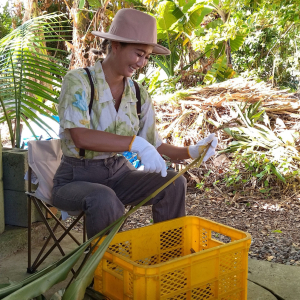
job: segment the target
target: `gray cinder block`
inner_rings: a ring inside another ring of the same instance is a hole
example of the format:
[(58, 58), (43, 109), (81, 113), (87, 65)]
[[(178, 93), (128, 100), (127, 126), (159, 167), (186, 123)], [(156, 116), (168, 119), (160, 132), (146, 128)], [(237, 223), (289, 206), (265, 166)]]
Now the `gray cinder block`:
[[(3, 179), (2, 162), (2, 144), (0, 143), (0, 234), (4, 232), (5, 228), (4, 210), (4, 203), (3, 186)], [(0, 132), (0, 140), (1, 142), (1, 130)]]
[(28, 151), (19, 149), (3, 148), (2, 152), (3, 170), (3, 180), (4, 190), (11, 190), (23, 192), (27, 191), (27, 181), (24, 180), (24, 176), (28, 169)]
[[(5, 216), (5, 224), (10, 225), (25, 227), (27, 227), (28, 217), (28, 208), (27, 204), (29, 200), (28, 201), (27, 195), (23, 192), (7, 190), (4, 190), (4, 196), (5, 202), (4, 200)], [(38, 212), (33, 203), (32, 202), (31, 213), (31, 218), (32, 222), (41, 221), (41, 218)]]

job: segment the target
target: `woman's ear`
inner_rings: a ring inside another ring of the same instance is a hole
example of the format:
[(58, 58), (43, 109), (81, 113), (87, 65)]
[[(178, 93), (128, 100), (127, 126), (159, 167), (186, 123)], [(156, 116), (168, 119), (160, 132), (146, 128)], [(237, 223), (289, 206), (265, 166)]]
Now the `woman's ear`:
[(115, 55), (116, 53), (120, 47), (121, 47), (120, 42), (115, 41), (111, 41), (111, 45), (112, 51)]

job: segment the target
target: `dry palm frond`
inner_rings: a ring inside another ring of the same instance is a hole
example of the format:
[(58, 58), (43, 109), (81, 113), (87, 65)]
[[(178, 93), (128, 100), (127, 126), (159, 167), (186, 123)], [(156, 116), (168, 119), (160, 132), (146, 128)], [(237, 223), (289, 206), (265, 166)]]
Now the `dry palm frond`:
[[(257, 83), (253, 81), (242, 78), (235, 78), (218, 84), (214, 84), (209, 86), (180, 91), (172, 95), (168, 95), (153, 97), (154, 102), (159, 118), (158, 128), (160, 129), (162, 137), (176, 143), (176, 136), (173, 135), (175, 128), (180, 129), (182, 139), (181, 144), (188, 145), (207, 134), (208, 129), (215, 132), (215, 129), (203, 121), (199, 122), (200, 119), (210, 119), (223, 128), (227, 123), (238, 122), (236, 116), (230, 115), (232, 112), (230, 108), (233, 103), (246, 103), (248, 104), (260, 102), (262, 108), (273, 122), (280, 118), (287, 122), (286, 127), (289, 129), (299, 130), (296, 123), (300, 117), (300, 102), (297, 94), (289, 93), (285, 90), (278, 90), (263, 82)], [(180, 122), (180, 128), (175, 126)], [(182, 120), (183, 113), (185, 116)]]
[[(236, 78), (221, 83), (177, 92), (173, 97), (161, 96), (157, 99), (154, 95), (154, 104), (159, 118), (158, 127), (163, 138), (171, 144), (185, 146), (195, 143), (212, 132), (216, 133), (219, 141), (218, 150), (226, 152), (241, 150), (250, 155), (262, 156), (270, 162), (271, 173), (267, 176), (275, 176), (274, 183), (277, 177), (283, 181), (281, 173), (288, 178), (293, 179), (287, 174), (291, 173), (296, 178), (296, 173), (300, 166), (300, 157), (299, 153), (300, 145), (299, 132), (300, 104), (299, 95), (295, 93), (289, 93), (285, 90), (278, 90), (263, 82), (258, 83), (242, 78)], [(257, 188), (260, 181), (257, 181)]]

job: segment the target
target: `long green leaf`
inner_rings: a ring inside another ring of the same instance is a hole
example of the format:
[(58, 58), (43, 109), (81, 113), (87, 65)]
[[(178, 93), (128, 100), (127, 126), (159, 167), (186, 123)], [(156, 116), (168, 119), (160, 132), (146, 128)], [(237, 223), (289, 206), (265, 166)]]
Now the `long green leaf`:
[(12, 146), (13, 149), (14, 147), (14, 135), (12, 127), (11, 119), (10, 119), (6, 110), (6, 108), (3, 101), (2, 97), (0, 95), (0, 101), (4, 114), (9, 130), (10, 137)]
[(119, 221), (110, 232), (96, 251), (87, 262), (83, 267), (78, 277), (74, 280), (70, 286), (66, 291), (63, 296), (63, 300), (74, 299), (83, 299), (85, 292), (86, 288), (89, 286), (92, 281), (95, 271), (100, 261), (107, 249), (113, 238), (118, 231), (121, 226), (126, 219), (126, 217), (124, 216), (119, 219)]
[[(48, 47), (46, 43), (49, 42), (62, 41), (63, 37), (58, 34), (62, 32), (61, 22), (68, 20), (63, 14), (56, 14), (54, 13), (29, 20), (0, 40), (0, 93), (7, 112), (6, 117), (9, 121), (14, 115), (16, 119), (16, 147), (20, 147), (20, 119), (25, 117), (35, 122), (47, 132), (50, 127), (27, 108), (30, 107), (48, 116), (50, 115), (43, 110), (48, 110), (55, 114), (56, 110), (50, 109), (46, 109), (40, 100), (49, 100), (56, 104), (59, 93), (48, 85), (54, 85), (60, 89), (62, 78), (68, 70), (63, 65), (67, 65), (66, 61), (51, 56), (46, 53), (54, 49), (55, 52), (66, 53), (64, 50), (57, 49), (52, 46)], [(14, 106), (11, 100), (14, 100)], [(64, 31), (63, 35), (67, 35)]]
[(151, 195), (149, 196), (123, 216), (111, 224), (106, 228), (84, 243), (76, 249), (72, 251), (60, 260), (40, 271), (28, 277), (20, 282), (12, 284), (6, 287), (0, 289), (0, 299), (9, 300), (27, 300), (40, 295), (45, 292), (55, 284), (65, 279), (68, 274), (80, 257), (84, 251), (90, 244), (91, 242), (100, 237), (101, 237), (111, 229), (111, 233), (106, 237), (110, 237), (105, 242), (101, 244), (96, 252), (93, 256), (92, 264), (91, 262), (88, 267), (83, 267), (76, 279), (70, 286), (64, 295), (64, 299), (78, 299), (76, 298), (66, 298), (68, 294), (74, 295), (74, 288), (81, 291), (86, 289), (86, 285), (90, 279), (84, 281), (81, 285), (79, 284), (82, 274), (89, 276), (94, 273), (93, 272), (95, 265), (97, 266), (109, 244), (109, 241), (117, 230), (122, 222), (131, 214), (137, 210), (142, 205), (149, 201), (153, 197), (154, 197), (163, 189), (174, 181), (185, 172), (191, 168), (201, 164), (206, 153), (210, 146), (210, 144), (208, 144), (202, 155), (196, 159), (183, 170), (171, 179)]
[[(56, 115), (56, 110), (53, 109), (48, 107), (45, 105), (44, 104), (40, 105), (40, 102), (32, 99), (30, 99), (31, 98), (30, 96), (26, 96), (26, 99), (28, 99), (28, 98), (32, 101), (26, 101), (24, 96), (23, 103), (28, 107), (29, 107), (34, 110), (38, 111), (40, 114), (48, 116), (51, 118), (53, 117), (47, 112), (49, 111), (54, 115)], [(45, 109), (42, 109), (43, 108)]]
[(152, 58), (157, 64), (157, 65), (163, 69), (168, 77), (170, 76), (170, 72), (168, 68), (158, 59), (156, 57), (152, 57)]
[[(47, 94), (58, 96), (59, 96), (59, 93), (51, 88), (46, 87), (48, 86), (43, 85), (40, 83), (33, 80), (29, 77), (28, 77), (23, 80), (24, 84), (28, 88), (35, 90), (35, 89), (40, 90), (41, 90)], [(45, 79), (40, 77), (39, 81), (40, 80), (43, 79), (43, 84), (48, 82), (44, 81), (44, 80)]]
[[(47, 131), (49, 130), (56, 134), (53, 130), (53, 128), (49, 125), (42, 119), (36, 114), (33, 112), (28, 108), (24, 106), (22, 106), (21, 109), (22, 114), (27, 118), (31, 120), (42, 129), (50, 136), (48, 137), (52, 137), (50, 133)], [(47, 114), (44, 115), (50, 118), (52, 117)], [(48, 129), (48, 130), (46, 129), (47, 127)]]
[(160, 193), (164, 189), (172, 183), (181, 176), (192, 167), (199, 166), (202, 162), (209, 148), (211, 143), (210, 143), (206, 145), (205, 144), (203, 153), (190, 164), (180, 172), (163, 185), (141, 202), (129, 211), (123, 216), (116, 221), (118, 221), (115, 226), (109, 234), (104, 240), (92, 257), (85, 265), (82, 269), (78, 276), (66, 291), (63, 297), (63, 300), (73, 299), (76, 300), (82, 300), (86, 287), (90, 284), (93, 277), (94, 272), (103, 256), (111, 241), (116, 233), (118, 232), (119, 228), (126, 219), (130, 215), (143, 205)]
[(82, 255), (85, 249), (83, 246), (81, 249), (76, 252), (62, 263), (60, 266), (50, 271), (46, 274), (27, 284), (27, 285), (4, 298), (3, 300), (28, 300), (32, 298), (40, 295), (46, 291), (52, 286), (57, 283), (67, 278), (68, 274), (78, 260)]
[(21, 117), (23, 121), (29, 129), (32, 134), (37, 141), (38, 139), (38, 137), (35, 133), (29, 122), (28, 123), (27, 119), (22, 116)]

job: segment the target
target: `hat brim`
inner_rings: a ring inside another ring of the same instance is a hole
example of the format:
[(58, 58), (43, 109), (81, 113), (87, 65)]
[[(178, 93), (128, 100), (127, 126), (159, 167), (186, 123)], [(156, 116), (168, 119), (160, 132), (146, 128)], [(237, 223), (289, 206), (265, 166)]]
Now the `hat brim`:
[(98, 31), (92, 31), (91, 33), (96, 36), (109, 40), (127, 43), (134, 43), (141, 44), (145, 44), (153, 46), (153, 49), (152, 54), (164, 55), (168, 55), (171, 53), (169, 49), (158, 44), (154, 43), (145, 42), (137, 40), (127, 39), (126, 38), (111, 34)]

